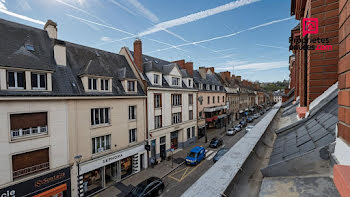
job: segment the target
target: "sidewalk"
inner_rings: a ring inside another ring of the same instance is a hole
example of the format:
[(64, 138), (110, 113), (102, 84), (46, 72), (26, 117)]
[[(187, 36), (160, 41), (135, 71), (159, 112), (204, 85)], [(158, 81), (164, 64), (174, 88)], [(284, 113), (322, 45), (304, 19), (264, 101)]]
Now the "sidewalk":
[[(131, 189), (139, 183), (148, 178), (152, 176), (162, 178), (166, 176), (178, 167), (184, 164), (185, 158), (191, 149), (196, 146), (201, 146), (206, 147), (209, 145), (210, 141), (213, 137), (220, 137), (225, 135), (225, 127), (220, 129), (207, 129), (207, 136), (209, 142), (205, 143), (205, 136), (197, 140), (196, 143), (184, 148), (173, 155), (173, 168), (172, 165), (172, 160), (168, 161), (166, 160), (155, 165), (154, 168), (150, 167), (146, 169), (142, 170), (142, 171), (123, 180), (110, 186), (103, 191), (94, 196), (96, 197), (113, 197), (117, 196), (118, 197), (122, 197), (126, 195)], [(233, 125), (238, 123), (240, 121), (235, 121)]]

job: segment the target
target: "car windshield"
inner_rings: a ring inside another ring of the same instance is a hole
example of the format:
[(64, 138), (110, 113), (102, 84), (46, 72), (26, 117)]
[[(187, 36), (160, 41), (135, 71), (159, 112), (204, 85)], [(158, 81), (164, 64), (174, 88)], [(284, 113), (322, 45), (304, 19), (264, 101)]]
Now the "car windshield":
[(197, 153), (193, 152), (190, 152), (188, 156), (194, 158), (196, 158)]
[(211, 143), (216, 143), (217, 141), (217, 139), (215, 138), (211, 140)]
[(134, 188), (133, 189), (131, 192), (133, 196), (140, 196), (138, 195), (142, 194), (143, 191), (146, 186), (147, 186), (146, 183), (141, 183), (141, 184)]

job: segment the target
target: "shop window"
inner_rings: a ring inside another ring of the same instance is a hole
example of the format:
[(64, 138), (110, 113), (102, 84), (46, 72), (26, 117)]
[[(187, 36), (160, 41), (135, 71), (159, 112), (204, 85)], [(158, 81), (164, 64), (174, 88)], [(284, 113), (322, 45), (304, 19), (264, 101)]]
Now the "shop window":
[(41, 112), (39, 113), (33, 113), (15, 114), (11, 114), (10, 117), (10, 125), (11, 139), (13, 140), (25, 137), (44, 135), (48, 134), (47, 113), (48, 112)]
[(137, 134), (136, 129), (130, 129), (129, 132), (129, 143), (131, 143), (136, 142), (137, 136)]
[(111, 135), (105, 135), (107, 136), (103, 136), (92, 138), (92, 152), (93, 154), (101, 152), (108, 150), (112, 149), (111, 148), (110, 143), (111, 145)]
[(7, 74), (8, 89), (24, 89), (25, 85), (25, 72), (13, 71), (8, 71)]
[(102, 169), (100, 168), (95, 170), (94, 170), (84, 174), (83, 177), (83, 191), (86, 196), (95, 192), (101, 189), (102, 189)]
[(121, 160), (121, 177), (122, 179), (132, 174), (132, 156)]
[(92, 126), (97, 125), (110, 124), (109, 114), (110, 108), (95, 108), (91, 109), (91, 124)]

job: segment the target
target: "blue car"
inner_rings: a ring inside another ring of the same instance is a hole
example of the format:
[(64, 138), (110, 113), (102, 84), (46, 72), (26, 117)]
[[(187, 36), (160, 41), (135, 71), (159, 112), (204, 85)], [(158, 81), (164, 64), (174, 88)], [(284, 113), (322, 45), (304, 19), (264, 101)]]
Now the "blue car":
[(186, 164), (189, 165), (197, 165), (199, 163), (206, 157), (205, 148), (198, 146), (197, 146), (193, 148), (190, 152), (186, 158)]

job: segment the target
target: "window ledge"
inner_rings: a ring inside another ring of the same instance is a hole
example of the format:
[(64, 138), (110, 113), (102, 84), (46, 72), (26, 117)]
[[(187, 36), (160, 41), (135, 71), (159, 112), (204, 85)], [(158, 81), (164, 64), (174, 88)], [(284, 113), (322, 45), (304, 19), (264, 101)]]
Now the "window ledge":
[(108, 124), (104, 124), (94, 125), (90, 125), (90, 129), (97, 129), (98, 128), (109, 127), (113, 125), (109, 123)]
[(136, 122), (138, 120), (136, 119), (130, 119), (132, 120), (128, 120), (128, 122)]
[(23, 141), (32, 140), (40, 138), (50, 137), (48, 133), (44, 133), (46, 134), (37, 134), (29, 136), (24, 136), (16, 138), (11, 137), (10, 143), (14, 143)]
[(110, 149), (102, 151), (103, 152), (91, 153), (91, 158), (94, 159), (108, 154), (111, 153), (112, 149), (110, 147)]

